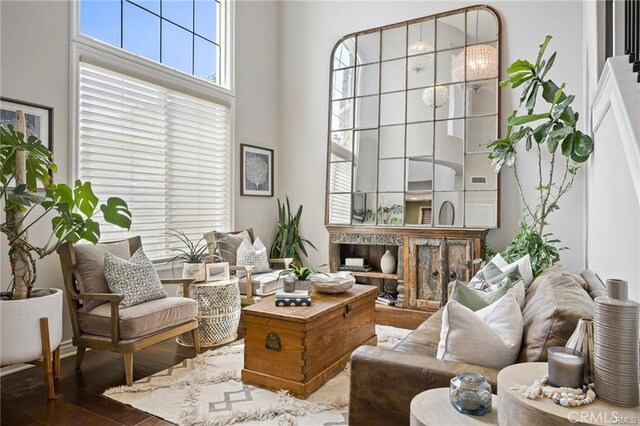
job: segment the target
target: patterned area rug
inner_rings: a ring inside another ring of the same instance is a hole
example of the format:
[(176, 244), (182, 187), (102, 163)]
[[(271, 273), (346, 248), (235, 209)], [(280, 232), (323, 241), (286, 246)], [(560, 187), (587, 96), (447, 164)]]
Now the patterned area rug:
[[(243, 384), (240, 380), (240, 373), (243, 366), (243, 341), (210, 351), (137, 382), (131, 387), (122, 386), (104, 391), (105, 396), (180, 425), (197, 425), (210, 426), (240, 424), (249, 425), (321, 425), (330, 426), (347, 425), (349, 381), (348, 367), (317, 390), (305, 400), (294, 398), (285, 391), (274, 392)], [(408, 334), (409, 330), (383, 326), (376, 326), (379, 347), (391, 347)]]

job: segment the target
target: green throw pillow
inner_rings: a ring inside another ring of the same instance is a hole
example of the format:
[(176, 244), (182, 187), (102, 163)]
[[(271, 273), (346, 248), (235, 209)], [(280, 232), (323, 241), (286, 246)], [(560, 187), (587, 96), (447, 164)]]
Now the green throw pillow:
[(467, 287), (465, 284), (457, 280), (454, 283), (451, 292), (449, 296), (449, 300), (455, 300), (473, 311), (477, 311), (491, 304), (499, 299), (503, 296), (513, 287), (513, 283), (510, 278), (506, 277), (502, 286), (494, 291), (488, 292)]

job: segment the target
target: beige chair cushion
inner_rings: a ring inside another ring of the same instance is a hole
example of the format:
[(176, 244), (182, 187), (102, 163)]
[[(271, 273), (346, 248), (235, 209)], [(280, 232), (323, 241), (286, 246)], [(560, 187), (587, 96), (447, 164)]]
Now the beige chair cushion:
[(580, 282), (572, 275), (558, 268), (541, 274), (533, 283), (527, 292), (525, 306), (523, 310), (524, 331), (521, 350), (517, 362), (545, 362), (547, 358), (547, 348), (555, 346), (564, 346), (574, 331), (579, 319), (593, 317), (595, 304)]
[[(198, 305), (196, 301), (188, 298), (180, 297), (168, 297), (143, 303), (120, 310), (119, 330), (121, 339), (141, 338), (167, 328), (172, 327), (196, 318), (198, 311)], [(89, 334), (110, 337), (111, 333), (110, 304), (103, 304), (88, 312), (79, 312), (79, 324), (82, 331)]]
[(252, 243), (250, 235), (247, 229), (239, 232), (231, 233), (214, 232), (214, 236), (217, 253), (222, 259), (223, 262), (228, 262), (230, 266), (236, 266), (237, 262), (237, 258), (236, 257), (238, 249), (244, 240)]
[[(126, 260), (130, 260), (130, 249), (128, 239), (117, 243), (101, 244), (83, 244), (75, 245), (74, 249), (76, 257), (76, 267), (74, 271), (74, 275), (79, 287), (80, 291), (86, 293), (110, 293), (109, 288), (104, 273), (104, 263), (105, 253), (109, 253), (113, 255)], [(87, 312), (106, 302), (104, 301), (88, 300), (83, 303), (82, 311)]]

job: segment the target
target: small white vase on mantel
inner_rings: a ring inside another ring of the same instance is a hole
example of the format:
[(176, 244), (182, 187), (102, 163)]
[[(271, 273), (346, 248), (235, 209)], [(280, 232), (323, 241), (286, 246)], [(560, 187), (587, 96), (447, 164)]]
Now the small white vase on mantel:
[(387, 249), (385, 253), (381, 258), (380, 263), (382, 273), (390, 274), (395, 272), (396, 264), (396, 260), (392, 253)]

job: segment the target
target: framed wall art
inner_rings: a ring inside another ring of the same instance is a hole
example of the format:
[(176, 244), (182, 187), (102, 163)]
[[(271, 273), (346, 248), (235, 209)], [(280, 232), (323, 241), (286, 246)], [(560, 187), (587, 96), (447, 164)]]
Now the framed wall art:
[(245, 144), (241, 144), (241, 195), (246, 196), (260, 196), (273, 197), (274, 193), (273, 187), (274, 179), (274, 150)]
[[(53, 108), (28, 102), (18, 101), (18, 100), (0, 97), (0, 126), (7, 128), (9, 124), (16, 127), (16, 111), (21, 110), (25, 113), (26, 125), (26, 136), (37, 136), (47, 148), (53, 153)], [(54, 174), (50, 172), (52, 179)]]

